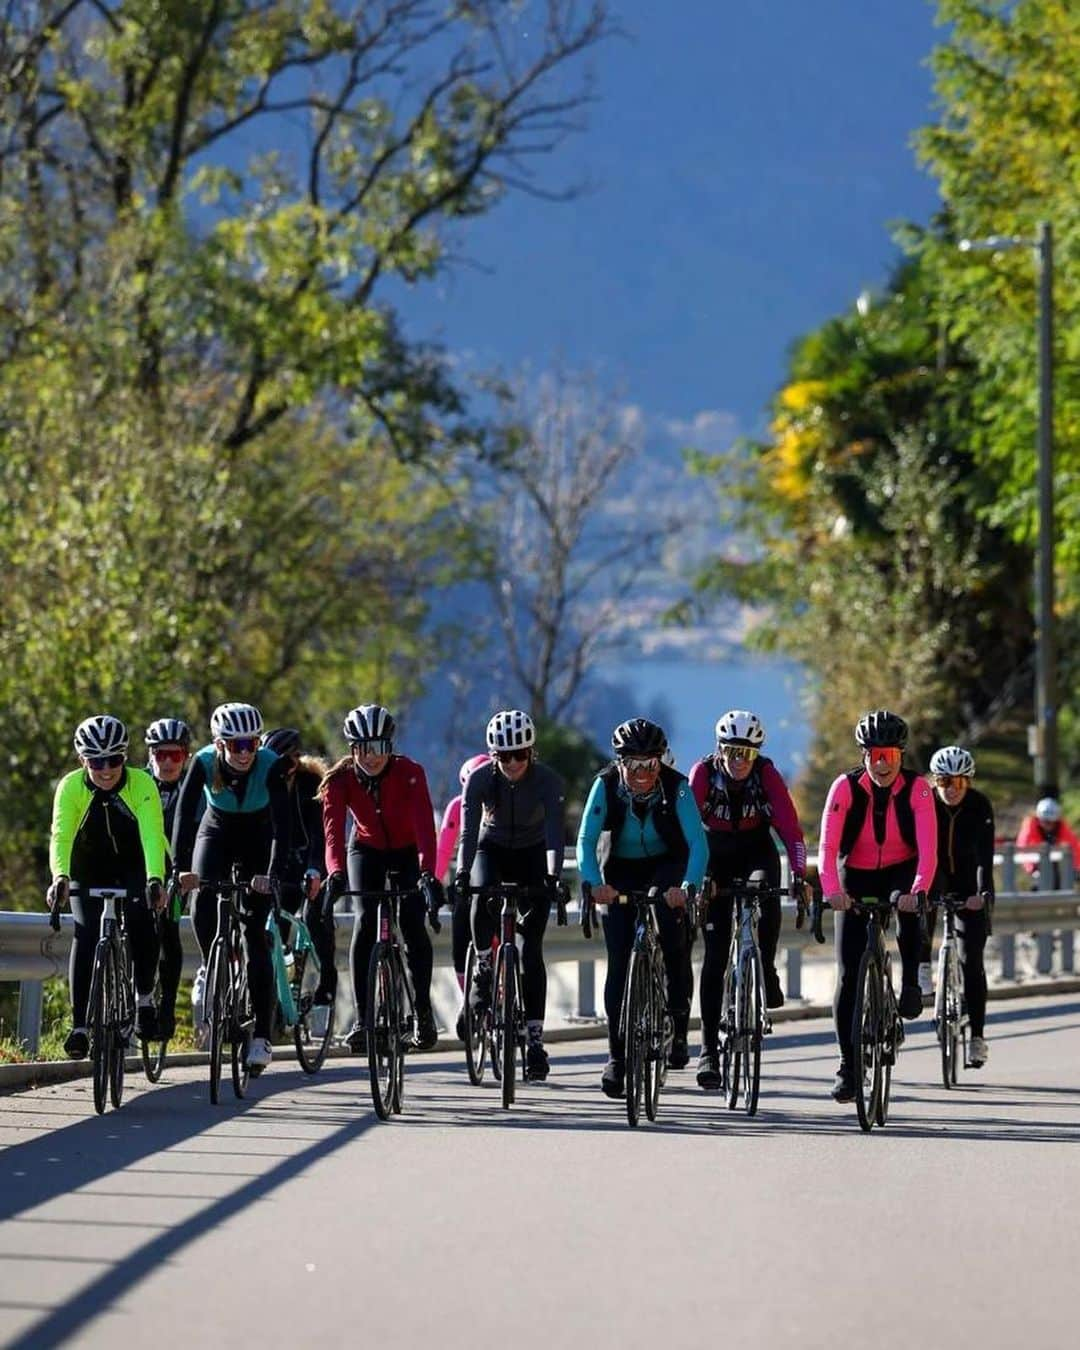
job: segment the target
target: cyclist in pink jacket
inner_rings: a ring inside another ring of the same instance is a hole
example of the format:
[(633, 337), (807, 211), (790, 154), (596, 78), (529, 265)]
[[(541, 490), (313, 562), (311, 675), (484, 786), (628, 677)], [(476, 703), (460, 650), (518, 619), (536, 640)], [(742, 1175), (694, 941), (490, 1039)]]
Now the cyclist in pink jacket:
[(895, 891), (900, 891), (898, 940), (903, 970), (899, 1011), (906, 1020), (918, 1017), (923, 1008), (918, 979), (920, 936), (915, 892), (929, 890), (937, 867), (937, 819), (932, 790), (926, 779), (901, 765), (909, 731), (904, 719), (882, 708), (865, 714), (855, 728), (855, 738), (863, 753), (863, 767), (838, 776), (829, 791), (822, 817), (819, 868), (823, 895), (836, 914), (837, 983), (834, 998), (834, 1013), (841, 1060), (831, 1096), (840, 1103), (854, 1098), (854, 1068), (851, 1036), (858, 966), (866, 943), (868, 918), (849, 911), (852, 900), (871, 897), (886, 899)]

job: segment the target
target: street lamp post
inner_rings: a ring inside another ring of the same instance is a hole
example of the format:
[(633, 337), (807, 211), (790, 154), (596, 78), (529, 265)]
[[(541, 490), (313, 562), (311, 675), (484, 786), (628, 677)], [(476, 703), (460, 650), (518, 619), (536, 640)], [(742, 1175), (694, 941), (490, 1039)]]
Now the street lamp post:
[(959, 242), (959, 250), (1000, 252), (1028, 247), (1034, 251), (1039, 281), (1037, 326), (1038, 330), (1039, 400), (1037, 447), (1038, 490), (1038, 555), (1036, 573), (1036, 722), (1033, 750), (1035, 783), (1040, 795), (1058, 795), (1058, 725), (1054, 585), (1053, 381), (1053, 236), (1050, 222), (1041, 222), (1035, 239), (1003, 235)]

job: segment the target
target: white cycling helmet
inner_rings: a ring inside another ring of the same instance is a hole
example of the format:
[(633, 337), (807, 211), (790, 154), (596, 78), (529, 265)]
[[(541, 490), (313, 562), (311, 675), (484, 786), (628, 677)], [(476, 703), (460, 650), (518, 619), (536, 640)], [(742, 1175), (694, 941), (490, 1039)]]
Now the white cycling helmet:
[(730, 710), (721, 716), (716, 725), (715, 732), (718, 745), (733, 745), (760, 748), (765, 739), (765, 730), (758, 716), (749, 710)]
[(110, 754), (125, 751), (128, 746), (128, 733), (125, 725), (120, 719), (108, 714), (100, 714), (89, 717), (79, 724), (74, 734), (74, 748), (80, 756), (94, 756)]
[(531, 747), (535, 742), (535, 726), (529, 715), (522, 710), (503, 710), (496, 713), (487, 724), (486, 733), (486, 743), (490, 751), (495, 752), (507, 751)]
[(191, 730), (183, 719), (166, 717), (158, 719), (151, 723), (146, 730), (144, 739), (147, 746), (153, 747), (166, 744), (176, 744), (187, 747), (191, 739)]
[(343, 728), (344, 737), (351, 744), (361, 744), (365, 742), (379, 740), (393, 742), (397, 725), (389, 710), (381, 705), (370, 704), (358, 706), (350, 711), (346, 717)]
[(263, 730), (263, 722), (260, 711), (254, 706), (247, 703), (229, 702), (220, 705), (214, 709), (210, 721), (211, 738), (226, 740), (241, 737), (259, 736)]
[(1037, 802), (1035, 813), (1038, 820), (1048, 823), (1056, 823), (1062, 819), (1062, 808), (1056, 798), (1046, 797)]
[(975, 761), (970, 752), (960, 746), (950, 745), (936, 750), (930, 760), (930, 773), (936, 775), (948, 775), (972, 778), (975, 774)]

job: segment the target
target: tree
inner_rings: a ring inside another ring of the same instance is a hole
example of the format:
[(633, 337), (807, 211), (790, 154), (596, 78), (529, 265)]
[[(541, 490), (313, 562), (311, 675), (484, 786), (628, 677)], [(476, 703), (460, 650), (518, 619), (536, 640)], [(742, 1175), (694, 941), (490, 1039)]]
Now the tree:
[[(626, 638), (626, 599), (645, 569), (659, 564), (663, 542), (675, 526), (644, 453), (642, 430), (636, 411), (619, 405), (592, 377), (559, 371), (530, 384), (523, 379), (505, 394), (506, 413), (498, 442), (497, 471), (480, 508), (493, 525), (488, 579), (503, 645), (511, 671), (534, 715), (557, 722), (569, 716), (588, 671), (600, 654)], [(640, 484), (648, 481), (652, 495), (643, 503)]]

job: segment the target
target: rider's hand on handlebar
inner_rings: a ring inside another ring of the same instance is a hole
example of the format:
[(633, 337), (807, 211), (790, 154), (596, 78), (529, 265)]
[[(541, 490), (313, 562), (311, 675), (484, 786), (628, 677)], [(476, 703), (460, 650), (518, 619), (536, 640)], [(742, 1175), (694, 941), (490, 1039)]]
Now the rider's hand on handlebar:
[(158, 914), (164, 910), (166, 903), (166, 896), (164, 887), (160, 879), (151, 878), (147, 881), (146, 890), (146, 896), (147, 904)]
[(254, 893), (266, 895), (270, 894), (272, 889), (271, 878), (268, 874), (255, 874), (250, 880), (250, 888)]
[(980, 894), (968, 896), (965, 906), (965, 909), (972, 911), (982, 910), (985, 905), (985, 900), (984, 896)]
[(180, 889), (182, 894), (186, 894), (193, 890), (197, 889), (200, 883), (200, 878), (198, 874), (190, 871), (179, 873), (178, 878)]
[(605, 884), (593, 887), (592, 892), (593, 903), (607, 905), (615, 901), (619, 895), (616, 887)]
[(304, 878), (304, 889), (306, 898), (310, 901), (315, 899), (321, 887), (322, 879), (320, 874), (317, 869), (310, 868), (305, 871)]
[(852, 904), (852, 899), (846, 893), (842, 892), (831, 895), (825, 897), (826, 902), (832, 910), (842, 912), (848, 910)]
[(664, 893), (664, 899), (669, 908), (674, 909), (685, 909), (687, 904), (687, 896), (685, 891), (680, 887), (669, 887)]
[(918, 897), (914, 894), (908, 893), (899, 895), (897, 902), (898, 912), (911, 914), (919, 912), (919, 902)]
[(463, 870), (459, 870), (454, 877), (453, 885), (456, 893), (459, 895), (463, 895), (467, 894), (470, 883), (470, 872)]
[(67, 904), (69, 898), (70, 886), (69, 878), (63, 874), (54, 878), (47, 891), (46, 898), (48, 908), (55, 910)]

